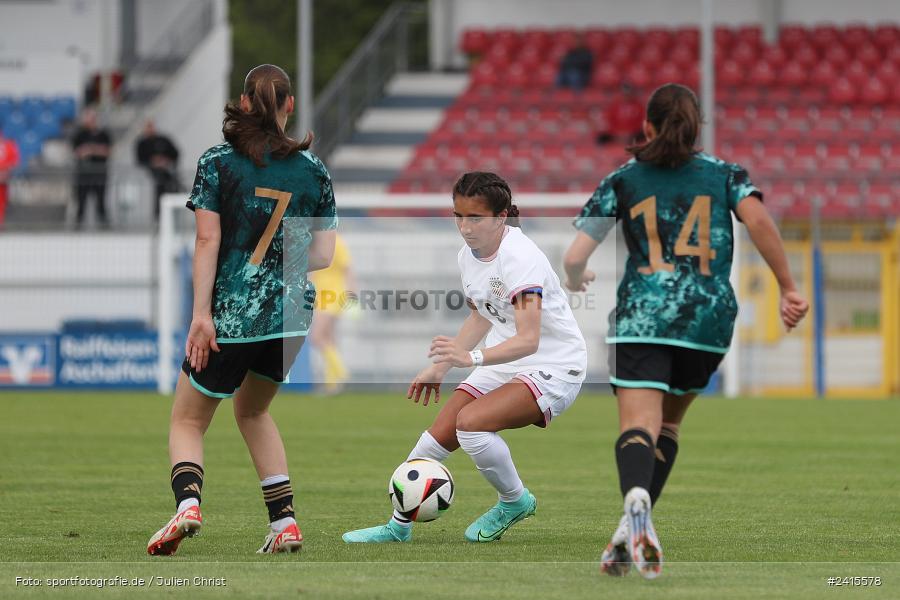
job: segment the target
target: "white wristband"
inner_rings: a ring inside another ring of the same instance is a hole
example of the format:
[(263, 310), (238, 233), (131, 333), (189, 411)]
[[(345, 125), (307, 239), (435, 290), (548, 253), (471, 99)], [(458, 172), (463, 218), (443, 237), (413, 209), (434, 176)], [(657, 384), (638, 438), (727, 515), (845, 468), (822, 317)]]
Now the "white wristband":
[(468, 353), (470, 357), (474, 366), (479, 366), (483, 365), (484, 358), (481, 350), (475, 350)]

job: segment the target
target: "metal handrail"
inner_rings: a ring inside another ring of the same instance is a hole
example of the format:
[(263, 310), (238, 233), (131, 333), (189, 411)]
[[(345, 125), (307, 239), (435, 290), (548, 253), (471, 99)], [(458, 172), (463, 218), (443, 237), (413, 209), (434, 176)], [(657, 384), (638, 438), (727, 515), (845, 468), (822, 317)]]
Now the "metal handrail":
[(323, 158), (327, 158), (335, 148), (352, 134), (354, 124), (365, 109), (381, 97), (386, 84), (396, 73), (409, 69), (409, 29), (411, 24), (424, 21), (427, 16), (425, 5), (399, 2), (390, 6), (373, 28), (316, 98), (313, 115), (313, 130), (316, 134), (315, 153)]

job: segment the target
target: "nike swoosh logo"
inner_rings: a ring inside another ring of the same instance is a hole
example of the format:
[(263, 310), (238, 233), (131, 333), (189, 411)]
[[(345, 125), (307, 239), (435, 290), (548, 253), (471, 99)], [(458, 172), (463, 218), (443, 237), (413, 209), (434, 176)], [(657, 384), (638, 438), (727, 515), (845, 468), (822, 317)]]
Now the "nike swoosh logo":
[(518, 522), (528, 516), (529, 510), (527, 509), (520, 513), (515, 517), (505, 526), (500, 530), (493, 535), (495, 536), (487, 536), (483, 535), (483, 530), (479, 530), (478, 537), (479, 541), (487, 541), (491, 540), (496, 539), (501, 536), (512, 525)]

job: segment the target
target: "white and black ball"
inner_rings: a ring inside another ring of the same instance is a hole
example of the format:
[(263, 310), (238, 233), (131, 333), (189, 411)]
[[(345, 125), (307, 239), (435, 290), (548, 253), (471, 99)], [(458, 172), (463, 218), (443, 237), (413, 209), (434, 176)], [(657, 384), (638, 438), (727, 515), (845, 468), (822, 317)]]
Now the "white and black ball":
[(402, 463), (394, 472), (389, 482), (388, 491), (394, 509), (410, 521), (423, 522), (432, 521), (440, 517), (450, 506), (453, 500), (455, 488), (453, 479), (448, 469), (440, 462), (427, 458), (413, 458)]

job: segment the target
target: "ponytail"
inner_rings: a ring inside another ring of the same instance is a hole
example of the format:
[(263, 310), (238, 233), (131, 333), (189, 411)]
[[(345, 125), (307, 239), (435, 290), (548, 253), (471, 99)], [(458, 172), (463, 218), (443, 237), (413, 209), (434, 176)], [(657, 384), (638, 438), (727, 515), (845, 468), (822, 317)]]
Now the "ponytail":
[(653, 92), (648, 103), (646, 119), (656, 129), (656, 136), (647, 142), (630, 146), (625, 149), (639, 161), (647, 162), (662, 167), (675, 168), (689, 161), (698, 150), (695, 146), (701, 122), (701, 114), (699, 102), (693, 91), (682, 85), (669, 83), (662, 86)]
[(470, 197), (479, 197), (483, 199), (495, 216), (502, 212), (507, 210), (506, 224), (515, 227), (521, 227), (518, 207), (512, 203), (512, 194), (508, 183), (496, 174), (488, 172), (475, 172), (464, 173), (454, 185), (453, 196)]
[(308, 149), (313, 141), (313, 134), (309, 131), (302, 141), (298, 142), (285, 134), (278, 122), (278, 115), (291, 93), (291, 85), (288, 75), (280, 68), (273, 65), (260, 65), (249, 72), (245, 80), (243, 94), (250, 101), (250, 111), (244, 111), (238, 102), (231, 102), (226, 105), (223, 123), (223, 136), (240, 154), (250, 157), (257, 166), (265, 166), (264, 157), (267, 152), (277, 159), (283, 159), (298, 151)]

